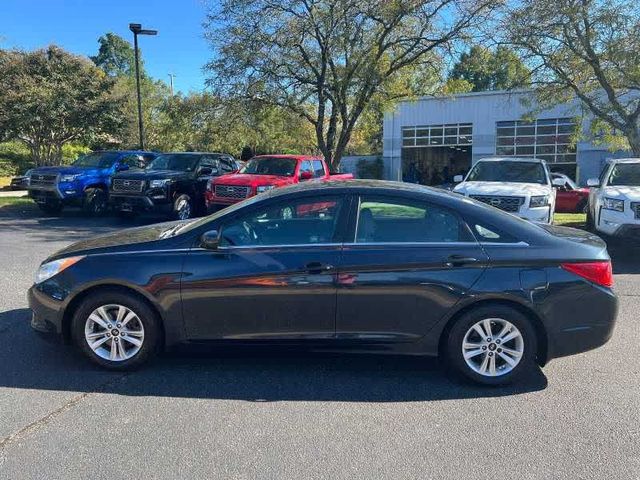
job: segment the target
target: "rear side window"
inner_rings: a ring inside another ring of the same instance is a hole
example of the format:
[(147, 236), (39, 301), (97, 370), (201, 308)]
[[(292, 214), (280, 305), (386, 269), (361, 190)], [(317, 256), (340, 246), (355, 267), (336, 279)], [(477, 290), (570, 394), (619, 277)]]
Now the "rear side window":
[(323, 162), (319, 160), (314, 160), (313, 163), (314, 173), (316, 177), (323, 177), (325, 174)]
[(481, 243), (517, 243), (520, 241), (513, 236), (489, 224), (473, 223), (472, 228), (473, 232)]
[(364, 196), (360, 201), (356, 231), (356, 243), (409, 243), (440, 242), (465, 242), (474, 241), (466, 226), (454, 212), (438, 206), (424, 202), (414, 202), (410, 200), (368, 197)]

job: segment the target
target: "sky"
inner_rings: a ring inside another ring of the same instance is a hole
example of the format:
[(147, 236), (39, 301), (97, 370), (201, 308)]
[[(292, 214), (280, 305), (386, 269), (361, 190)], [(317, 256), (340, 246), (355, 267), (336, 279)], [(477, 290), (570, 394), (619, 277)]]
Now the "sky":
[(0, 0), (0, 48), (18, 48), (26, 50), (36, 49), (55, 44), (76, 54), (95, 55), (98, 49), (98, 38), (108, 32), (113, 32), (133, 43), (133, 36), (128, 27), (128, 23), (141, 23), (143, 27), (160, 31), (157, 36), (139, 36), (139, 45), (142, 52), (146, 70), (153, 77), (169, 82), (168, 73), (175, 73), (174, 84), (175, 89), (184, 93), (203, 90), (207, 76), (202, 70), (203, 65), (211, 58), (211, 51), (203, 35), (204, 31), (202, 26), (207, 9), (205, 0)]

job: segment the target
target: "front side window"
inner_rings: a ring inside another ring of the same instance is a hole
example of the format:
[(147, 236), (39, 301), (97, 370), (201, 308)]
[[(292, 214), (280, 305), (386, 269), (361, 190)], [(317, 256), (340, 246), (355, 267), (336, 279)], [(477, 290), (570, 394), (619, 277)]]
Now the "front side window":
[(466, 181), (505, 182), (548, 184), (547, 175), (543, 164), (539, 162), (505, 161), (479, 161), (474, 166), (467, 176)]
[(288, 176), (294, 176), (297, 160), (289, 158), (267, 157), (262, 157), (260, 158), (254, 158), (248, 161), (246, 165), (242, 169), (240, 173), (249, 174), (265, 175)]
[(177, 154), (164, 154), (157, 157), (154, 161), (150, 163), (147, 169), (152, 170), (190, 171), (193, 171), (196, 167), (201, 156), (197, 154), (181, 153)]
[(608, 179), (608, 185), (615, 186), (640, 186), (640, 163), (619, 163), (614, 165)]
[(293, 199), (262, 207), (248, 214), (241, 215), (222, 227), (221, 232), (220, 245), (225, 247), (296, 245), (308, 245), (334, 243), (336, 239), (338, 217), (343, 204), (343, 198), (334, 196)]
[(456, 214), (442, 207), (422, 202), (414, 202), (409, 200), (367, 197), (363, 197), (360, 202), (356, 234), (356, 243), (407, 243), (472, 241), (469, 232)]
[(138, 155), (128, 155), (119, 160), (120, 165), (127, 165), (130, 169), (139, 168), (145, 168), (146, 163), (142, 157)]

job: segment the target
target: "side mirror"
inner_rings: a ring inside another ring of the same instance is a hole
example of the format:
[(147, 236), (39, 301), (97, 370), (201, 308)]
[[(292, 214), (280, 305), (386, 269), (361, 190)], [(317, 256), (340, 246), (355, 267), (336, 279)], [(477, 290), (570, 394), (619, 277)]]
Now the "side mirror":
[(116, 171), (120, 172), (121, 171), (125, 171), (130, 169), (129, 165), (125, 164), (117, 164), (116, 169)]
[(555, 187), (564, 187), (565, 183), (562, 179), (559, 179), (557, 178), (552, 180), (552, 185)]
[(219, 234), (217, 230), (211, 230), (202, 234), (201, 239), (201, 246), (206, 249), (217, 250), (219, 243)]
[(464, 179), (465, 178), (461, 175), (455, 175), (453, 178), (454, 183), (461, 183)]
[(592, 187), (599, 187), (600, 185), (599, 179), (595, 178), (589, 178), (587, 181), (587, 186)]
[(300, 173), (300, 180), (309, 180), (313, 178), (313, 173), (309, 171), (304, 171)]

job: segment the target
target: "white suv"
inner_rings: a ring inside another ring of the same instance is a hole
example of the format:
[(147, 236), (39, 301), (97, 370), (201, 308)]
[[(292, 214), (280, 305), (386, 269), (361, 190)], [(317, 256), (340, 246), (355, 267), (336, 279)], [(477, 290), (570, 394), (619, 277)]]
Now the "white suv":
[(555, 209), (556, 194), (551, 182), (548, 167), (543, 160), (532, 158), (492, 157), (479, 160), (472, 168), (463, 181), (462, 176), (453, 177), (455, 182), (461, 182), (454, 188), (454, 192), (461, 194), (511, 213), (528, 220), (551, 223)]
[(614, 236), (635, 236), (640, 238), (640, 158), (623, 159), (610, 160), (604, 169), (599, 179), (588, 179), (588, 186), (592, 187), (589, 196), (589, 205), (587, 215), (587, 227), (603, 234)]

